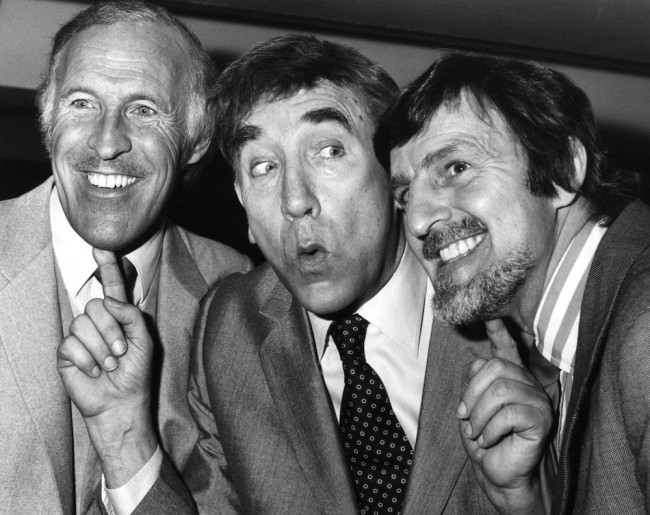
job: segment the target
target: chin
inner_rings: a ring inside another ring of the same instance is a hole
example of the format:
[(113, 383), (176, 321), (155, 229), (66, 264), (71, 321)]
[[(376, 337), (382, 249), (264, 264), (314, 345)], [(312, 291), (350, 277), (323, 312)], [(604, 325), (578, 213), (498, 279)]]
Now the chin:
[(350, 309), (354, 309), (354, 301), (352, 296), (343, 295), (334, 288), (328, 288), (321, 284), (319, 285), (312, 285), (307, 291), (303, 290), (293, 294), (301, 305), (307, 310), (323, 318), (336, 318), (337, 315), (343, 312), (347, 313)]
[(140, 245), (140, 239), (136, 238), (125, 238), (125, 234), (97, 234), (93, 233), (88, 235), (80, 234), (85, 241), (92, 247), (107, 251), (120, 252), (124, 251), (126, 253)]
[(478, 274), (465, 284), (457, 282), (456, 273), (446, 274), (439, 274), (431, 280), (434, 288), (433, 307), (434, 316), (438, 319), (454, 325), (468, 325), (475, 322), (488, 320), (500, 317), (510, 306), (519, 290), (524, 284), (535, 263), (532, 253), (528, 248), (514, 250), (503, 259), (496, 262), (486, 270)]

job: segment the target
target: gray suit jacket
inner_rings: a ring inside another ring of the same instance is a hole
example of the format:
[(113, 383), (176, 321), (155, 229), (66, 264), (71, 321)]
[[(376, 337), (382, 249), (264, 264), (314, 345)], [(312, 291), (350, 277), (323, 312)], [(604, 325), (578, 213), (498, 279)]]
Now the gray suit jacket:
[(553, 513), (603, 513), (632, 514), (650, 513), (650, 320), (650, 208), (639, 202), (633, 202), (621, 213), (604, 236), (598, 248), (591, 267), (582, 304), (574, 383), (568, 411)]
[[(307, 315), (281, 283), (271, 268), (265, 265), (244, 276), (234, 275), (218, 283), (205, 299), (195, 334), (195, 346), (193, 350), (190, 404), (201, 435), (184, 471), (184, 477), (202, 513), (319, 513), (344, 514), (357, 512), (356, 498), (339, 437), (338, 423), (320, 370)], [(460, 396), (461, 372), (464, 365), (478, 356), (489, 354), (489, 346), (484, 342), (470, 341), (447, 326), (434, 324), (430, 346), (414, 461), (405, 502), (405, 513), (492, 513), (492, 508), (476, 482), (458, 433), (458, 423), (455, 413)], [(169, 480), (163, 478), (156, 483), (139, 508), (140, 513), (153, 513), (161, 509), (154, 502), (162, 495), (170, 496)], [(178, 502), (171, 511), (180, 510)]]
[[(0, 203), (0, 513), (75, 513), (75, 498), (70, 403), (60, 381), (56, 368), (56, 349), (64, 334), (49, 221), (49, 199), (53, 183), (51, 179), (20, 198)], [(188, 375), (191, 334), (199, 308), (199, 301), (214, 281), (232, 272), (250, 269), (249, 260), (230, 248), (192, 234), (168, 222), (164, 237), (158, 288), (156, 329), (161, 343), (156, 353), (160, 365), (158, 395), (154, 400), (162, 442), (173, 462), (181, 466), (191, 451), (196, 429), (190, 418), (185, 395)], [(93, 491), (99, 478), (95, 474), (84, 481), (88, 494)]]

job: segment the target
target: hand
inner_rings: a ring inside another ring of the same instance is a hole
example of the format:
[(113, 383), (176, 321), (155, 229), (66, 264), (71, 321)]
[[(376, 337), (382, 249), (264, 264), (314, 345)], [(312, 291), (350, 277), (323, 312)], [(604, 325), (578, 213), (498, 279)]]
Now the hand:
[(532, 513), (545, 511), (538, 478), (539, 466), (544, 453), (553, 418), (551, 403), (543, 389), (528, 370), (523, 367), (515, 342), (508, 333), (502, 320), (486, 322), (494, 358), (490, 360), (478, 359), (464, 367), (461, 399), (457, 415), (460, 420), (461, 439), (475, 470), (478, 480), (497, 509), (505, 513)]
[(85, 308), (85, 313), (75, 318), (70, 327), (70, 335), (60, 344), (57, 354), (57, 368), (68, 394), (83, 416), (93, 443), (99, 454), (109, 488), (122, 485), (154, 454), (157, 445), (150, 417), (150, 381), (153, 345), (142, 313), (137, 307), (126, 303), (127, 296), (115, 253), (93, 249), (93, 255), (100, 269), (105, 299), (92, 299)]

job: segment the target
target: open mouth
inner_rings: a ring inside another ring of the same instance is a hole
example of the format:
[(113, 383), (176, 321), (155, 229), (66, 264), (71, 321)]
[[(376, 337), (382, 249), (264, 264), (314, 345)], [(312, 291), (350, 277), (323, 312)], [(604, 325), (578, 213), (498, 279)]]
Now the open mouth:
[(126, 187), (136, 182), (137, 178), (131, 176), (111, 174), (110, 175), (91, 172), (86, 174), (90, 184), (96, 187), (108, 189), (114, 189)]
[(329, 252), (320, 244), (314, 243), (302, 246), (299, 246), (297, 256), (300, 263), (304, 266), (312, 267), (320, 264), (329, 256)]
[(473, 249), (477, 247), (484, 238), (486, 234), (485, 232), (480, 234), (471, 236), (467, 238), (454, 242), (445, 247), (440, 249), (439, 252), (440, 257), (444, 264), (468, 255)]

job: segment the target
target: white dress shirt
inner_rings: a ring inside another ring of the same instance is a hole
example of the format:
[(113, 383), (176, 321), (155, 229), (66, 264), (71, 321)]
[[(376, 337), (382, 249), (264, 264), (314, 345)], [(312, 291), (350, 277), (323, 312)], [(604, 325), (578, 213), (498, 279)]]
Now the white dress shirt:
[[(50, 218), (54, 256), (75, 317), (83, 313), (87, 302), (94, 298), (103, 298), (102, 284), (94, 277), (97, 265), (92, 255), (92, 247), (75, 232), (65, 216), (56, 188), (53, 188), (50, 200)], [(133, 294), (134, 303), (140, 307), (144, 304), (150, 291), (159, 263), (162, 250), (163, 234), (162, 226), (149, 240), (132, 252), (126, 255), (137, 270), (137, 278)], [(87, 452), (90, 444), (82, 418), (74, 405), (72, 411), (73, 424), (75, 472), (77, 488), (76, 497), (80, 501)], [(139, 503), (144, 495), (124, 493), (119, 489), (111, 490), (103, 489), (103, 496), (109, 495), (111, 502), (104, 502), (110, 514), (113, 507), (117, 513), (131, 513)], [(146, 478), (140, 482), (141, 490), (146, 494), (155, 481), (156, 475), (152, 480)], [(156, 311), (155, 302), (149, 302), (151, 310)], [(157, 459), (162, 463), (162, 454)], [(102, 476), (102, 488), (105, 483)]]
[[(391, 278), (378, 293), (357, 311), (369, 323), (364, 346), (366, 361), (378, 374), (385, 386), (394, 411), (411, 445), (415, 446), (433, 316), (431, 300), (433, 289), (424, 271), (411, 251), (406, 247), (398, 268)], [(325, 382), (337, 416), (339, 418), (344, 385), (344, 372), (338, 349), (330, 338), (326, 341), (330, 321), (308, 312)]]

